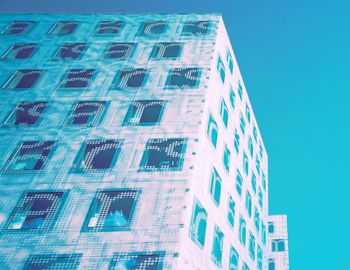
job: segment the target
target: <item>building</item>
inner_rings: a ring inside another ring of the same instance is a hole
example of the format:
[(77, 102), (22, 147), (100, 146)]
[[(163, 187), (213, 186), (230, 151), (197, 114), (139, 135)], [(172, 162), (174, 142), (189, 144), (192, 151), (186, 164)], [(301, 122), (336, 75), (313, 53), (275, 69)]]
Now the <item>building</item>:
[(267, 269), (270, 255), (267, 243), (268, 205), (268, 158), (240, 72), (221, 16), (216, 14), (158, 14), (1, 14), (0, 19), (0, 68), (1, 171), (0, 178), (0, 260), (3, 269), (135, 269), (146, 270)]

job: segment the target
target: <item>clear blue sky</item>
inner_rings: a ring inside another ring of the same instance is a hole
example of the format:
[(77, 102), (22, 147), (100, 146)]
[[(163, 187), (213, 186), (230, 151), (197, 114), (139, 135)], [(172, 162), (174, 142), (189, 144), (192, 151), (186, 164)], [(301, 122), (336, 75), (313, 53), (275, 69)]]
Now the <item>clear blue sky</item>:
[(270, 198), (270, 213), (287, 213), (289, 219), (290, 255), (291, 270), (342, 270), (349, 269), (350, 243), (349, 193), (350, 189), (349, 163), (350, 159), (350, 106), (350, 0), (203, 0), (61, 0), (1, 0), (0, 12), (191, 12), (218, 12), (222, 14), (238, 59), (241, 71), (269, 154)]

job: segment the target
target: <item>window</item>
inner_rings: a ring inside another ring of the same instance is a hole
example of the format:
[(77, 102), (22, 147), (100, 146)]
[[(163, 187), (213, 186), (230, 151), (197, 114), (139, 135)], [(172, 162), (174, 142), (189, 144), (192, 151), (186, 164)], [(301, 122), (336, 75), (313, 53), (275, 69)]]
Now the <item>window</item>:
[(78, 26), (78, 22), (74, 21), (60, 21), (55, 24), (49, 32), (49, 34), (54, 35), (68, 35), (74, 33)]
[(23, 34), (26, 32), (27, 32), (34, 26), (35, 22), (33, 21), (12, 21), (1, 33), (1, 34), (6, 35), (12, 35)]
[(105, 110), (107, 105), (105, 101), (80, 101), (73, 105), (73, 106), (67, 118), (66, 123), (69, 125), (80, 125), (91, 126), (95, 125), (99, 123)]
[(227, 54), (226, 58), (229, 69), (232, 74), (233, 72), (233, 60), (231, 54), (229, 50), (227, 50)]
[(269, 222), (268, 225), (268, 233), (274, 233), (274, 223), (273, 222)]
[(262, 242), (265, 246), (266, 244), (266, 227), (264, 223), (261, 223), (261, 228)]
[(264, 190), (266, 191), (266, 177), (264, 173), (262, 173), (262, 185)]
[(183, 46), (183, 44), (181, 43), (167, 42), (161, 42), (163, 43), (158, 43), (154, 46), (151, 54), (151, 58), (156, 59), (176, 59), (180, 56)]
[(154, 21), (152, 22), (144, 22), (141, 26), (139, 31), (139, 35), (144, 36), (154, 36), (154, 35), (158, 36), (164, 33), (167, 29), (167, 23), (164, 21)]
[(241, 100), (242, 100), (243, 94), (243, 88), (240, 82), (238, 84), (238, 93)]
[(284, 252), (285, 250), (285, 243), (284, 239), (273, 239), (271, 243), (272, 245), (272, 252)]
[(234, 146), (237, 153), (239, 153), (240, 139), (240, 137), (237, 130), (235, 128), (234, 141)]
[(227, 146), (226, 144), (224, 148), (223, 160), (224, 166), (227, 172), (229, 172), (230, 164), (230, 155), (231, 155), (230, 151)]
[(257, 190), (256, 185), (256, 176), (252, 171), (251, 181), (252, 189), (255, 194), (256, 194), (256, 188)]
[(253, 136), (256, 143), (257, 141), (257, 129), (254, 125), (253, 127)]
[(215, 224), (214, 231), (214, 236), (212, 250), (212, 259), (215, 264), (221, 267), (222, 259), (223, 244), (223, 240), (224, 236), (221, 230)]
[(193, 209), (191, 222), (190, 229), (190, 234), (191, 238), (198, 246), (203, 247), (205, 243), (205, 239), (207, 224), (207, 219), (208, 215), (207, 212), (200, 203), (196, 200), (195, 200)]
[(81, 88), (85, 88), (89, 87), (92, 82), (93, 76), (94, 78), (95, 70), (93, 69), (70, 69), (67, 74), (63, 80), (60, 86), (62, 88), (74, 88), (72, 89)]
[(37, 49), (37, 47), (38, 45), (34, 43), (24, 43), (22, 44), (16, 44), (11, 46), (2, 57), (2, 59), (10, 60), (17, 59), (26, 59), (31, 57)]
[(242, 265), (242, 270), (250, 270), (250, 269), (246, 263), (244, 261)]
[(268, 270), (275, 270), (276, 268), (275, 267), (275, 263), (274, 259), (269, 259), (269, 264), (268, 268), (269, 266)]
[(138, 68), (136, 69), (124, 69), (119, 72), (114, 79), (113, 87), (114, 89), (123, 90), (136, 90), (142, 88), (146, 83), (148, 76), (148, 69)]
[(250, 109), (248, 105), (249, 104), (246, 104), (246, 108), (245, 115), (246, 113), (246, 118), (248, 121), (249, 124), (251, 121), (251, 116)]
[(258, 157), (256, 157), (256, 170), (260, 176), (260, 161)]
[(246, 210), (249, 216), (250, 218), (252, 214), (252, 198), (248, 190), (246, 193), (246, 197), (245, 204)]
[(260, 246), (258, 244), (257, 249), (257, 264), (258, 270), (262, 270), (263, 268), (263, 252)]
[(239, 260), (239, 255), (237, 251), (236, 251), (234, 247), (231, 246), (230, 251), (229, 266), (228, 270), (238, 270)]
[(259, 146), (259, 153), (261, 158), (263, 158), (263, 149), (260, 141)]
[(21, 102), (17, 104), (15, 108), (7, 118), (4, 123), (6, 125), (35, 125), (38, 121), (45, 109), (48, 103), (46, 102)]
[(108, 190), (98, 191), (90, 206), (89, 210), (82, 229), (84, 231), (113, 231), (124, 230), (129, 229), (132, 220), (133, 214), (137, 200), (138, 194), (138, 190), (116, 189), (114, 190)]
[(224, 100), (222, 98), (220, 108), (220, 114), (223, 122), (226, 128), (227, 128), (228, 124), (228, 109)]
[(40, 141), (28, 141), (19, 144), (5, 165), (4, 170), (11, 173), (22, 172), (34, 172), (42, 170), (48, 161), (49, 156), (53, 149), (55, 143), (52, 141), (38, 142)]
[(231, 227), (232, 229), (234, 226), (235, 210), (235, 203), (231, 196), (229, 196), (228, 207), (228, 213), (227, 217), (229, 224)]
[(111, 263), (110, 270), (123, 270), (121, 269), (130, 270), (163, 270), (163, 264), (165, 252), (143, 252), (145, 253), (137, 252), (131, 253), (116, 253)]
[(253, 158), (254, 151), (253, 146), (253, 142), (250, 136), (249, 135), (248, 142), (248, 147), (251, 158)]
[(216, 122), (211, 114), (210, 113), (208, 124), (207, 131), (207, 135), (208, 135), (211, 142), (214, 147), (216, 148), (217, 144), (218, 136), (218, 127)]
[(119, 34), (124, 24), (124, 22), (122, 21), (100, 21), (95, 31), (96, 34), (100, 35), (104, 35)]
[(251, 233), (253, 232), (249, 232), (249, 255), (250, 257), (254, 262), (255, 258), (255, 251), (256, 253), (255, 248), (256, 248), (255, 245), (255, 238), (253, 234)]
[(236, 96), (234, 90), (233, 91), (232, 87), (230, 87), (230, 94), (229, 92), (230, 103), (233, 110), (235, 108), (235, 104)]
[(104, 57), (107, 59), (117, 59), (122, 60), (127, 59), (131, 57), (135, 49), (136, 45), (135, 43), (112, 43), (108, 45)]
[(246, 243), (246, 223), (243, 217), (241, 216), (240, 215), (239, 226), (239, 240), (242, 245), (245, 245)]
[(259, 186), (258, 191), (259, 204), (262, 208), (263, 206), (263, 194), (261, 189)]
[(123, 125), (155, 125), (160, 122), (162, 113), (164, 108), (164, 100), (138, 100), (134, 101), (130, 105), (123, 123)]
[(214, 168), (212, 173), (210, 185), (210, 193), (212, 198), (217, 206), (219, 206), (220, 202), (221, 193), (221, 189), (222, 181), (219, 175), (215, 169), (216, 168)]
[(208, 34), (209, 32), (210, 25), (210, 21), (190, 21), (185, 23), (182, 32), (182, 34), (188, 36), (204, 36)]
[(108, 139), (106, 140), (89, 140), (83, 144), (73, 165), (73, 169), (77, 172), (95, 172), (99, 170), (104, 170), (113, 168), (118, 158), (121, 146), (121, 140)]
[(200, 74), (201, 73), (199, 68), (174, 68), (169, 71), (169, 74), (167, 79), (166, 86), (172, 88), (177, 88), (181, 89), (186, 88), (194, 88), (198, 87)]
[(34, 88), (34, 87), (37, 83), (40, 77), (42, 76), (43, 72), (42, 70), (17, 70), (9, 79), (4, 85), (3, 88), (17, 90), (21, 90), (30, 88)]
[(239, 170), (237, 170), (236, 179), (236, 189), (239, 195), (243, 194), (242, 193), (242, 189), (243, 179), (241, 173), (240, 174)]
[(77, 269), (80, 263), (81, 258), (82, 254), (56, 254), (54, 255), (38, 255), (30, 256), (24, 268), (26, 270), (35, 270), (56, 269), (60, 269), (73, 270)]
[(59, 209), (63, 203), (63, 199), (64, 192), (54, 192), (38, 191), (36, 192), (25, 192), (22, 196), (17, 205), (10, 216), (6, 228), (9, 230), (17, 231), (20, 230), (34, 230), (51, 229), (57, 216)]
[(217, 66), (217, 70), (218, 72), (222, 83), (224, 84), (225, 80), (225, 67), (220, 56), (218, 58)]
[(86, 43), (81, 43), (75, 42), (77, 43), (68, 43), (62, 44), (60, 48), (58, 50), (53, 56), (53, 58), (57, 60), (60, 59), (77, 59), (81, 58), (82, 53), (84, 52), (87, 46), (86, 47)]
[(257, 208), (255, 206), (254, 217), (254, 223), (256, 231), (259, 232), (260, 228), (260, 214)]
[(247, 176), (249, 173), (249, 162), (248, 157), (244, 151), (243, 156), (243, 170)]
[(187, 139), (150, 139), (147, 144), (140, 165), (140, 169), (144, 171), (173, 171), (182, 169), (183, 162), (186, 146)]
[(240, 112), (240, 128), (242, 132), (242, 134), (246, 134), (245, 133), (246, 124), (243, 116)]

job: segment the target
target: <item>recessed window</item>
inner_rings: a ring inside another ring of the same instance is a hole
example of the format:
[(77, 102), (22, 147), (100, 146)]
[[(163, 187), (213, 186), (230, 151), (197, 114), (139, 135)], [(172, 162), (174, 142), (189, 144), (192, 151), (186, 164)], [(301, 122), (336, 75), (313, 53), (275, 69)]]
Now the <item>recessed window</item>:
[(59, 209), (63, 203), (63, 198), (64, 192), (41, 192), (25, 192), (19, 201), (16, 207), (9, 218), (8, 225), (5, 227), (9, 230), (33, 230), (50, 229), (54, 224)]
[(239, 240), (242, 245), (245, 245), (246, 243), (246, 223), (245, 219), (241, 216), (240, 215), (239, 224)]
[(248, 157), (244, 151), (243, 156), (243, 169), (246, 175), (250, 174), (249, 173), (249, 161)]
[(101, 35), (106, 35), (119, 34), (122, 29), (123, 25), (124, 27), (124, 22), (122, 21), (100, 21), (96, 29), (95, 33)]
[(264, 173), (262, 173), (262, 185), (264, 190), (266, 191), (266, 181), (267, 183), (266, 177)]
[(233, 110), (235, 107), (236, 95), (233, 89), (232, 88), (231, 86), (230, 89), (230, 94), (229, 92), (230, 103)]
[(214, 168), (212, 173), (210, 185), (210, 193), (212, 198), (217, 206), (219, 206), (220, 202), (221, 193), (221, 189), (222, 181), (220, 177), (215, 168)]
[(263, 193), (260, 187), (259, 188), (258, 194), (259, 200), (259, 204), (262, 208), (263, 206)]
[(74, 163), (73, 168), (76, 172), (95, 172), (101, 170), (105, 170), (113, 168), (117, 160), (120, 151), (121, 145), (121, 140), (108, 139), (106, 140), (90, 140), (84, 143)]
[(221, 101), (220, 110), (220, 114), (223, 122), (226, 128), (227, 128), (228, 124), (228, 118), (229, 116), (228, 109), (224, 100), (223, 98)]
[(210, 25), (210, 21), (190, 21), (185, 23), (182, 32), (182, 34), (188, 36), (186, 35), (193, 36), (204, 36), (208, 34), (209, 33)]
[(229, 265), (229, 269), (227, 270), (238, 270), (239, 262), (239, 255), (235, 248), (231, 246), (230, 250)]
[(242, 114), (240, 112), (240, 128), (242, 132), (242, 134), (245, 134), (246, 123)]
[(207, 219), (208, 215), (207, 212), (200, 203), (196, 200), (194, 203), (190, 228), (190, 234), (191, 238), (195, 243), (201, 247), (203, 247), (205, 243), (206, 230), (207, 226)]
[(105, 53), (105, 58), (108, 59), (117, 59), (122, 60), (130, 58), (135, 49), (136, 45), (135, 43), (112, 43), (108, 45), (108, 46)]
[(180, 56), (182, 49), (183, 45), (182, 43), (168, 42), (161, 42), (163, 43), (158, 43), (154, 46), (151, 54), (151, 58), (154, 59), (176, 59)]
[(245, 204), (246, 210), (249, 216), (250, 218), (252, 214), (252, 198), (248, 190), (246, 193), (246, 197)]
[(240, 137), (237, 130), (235, 128), (234, 141), (234, 147), (237, 153), (239, 153), (240, 139)]
[(119, 72), (114, 79), (113, 85), (112, 89), (123, 90), (136, 90), (140, 89), (145, 86), (149, 73), (147, 69), (139, 68), (135, 69), (124, 69)]
[(161, 118), (162, 113), (164, 106), (164, 101), (160, 100), (138, 100), (140, 101), (135, 101), (130, 105), (124, 121), (123, 125), (155, 125), (159, 123)]
[(229, 224), (231, 227), (232, 228), (234, 227), (235, 211), (235, 203), (231, 196), (229, 196), (228, 205), (228, 213), (227, 217)]
[(246, 113), (246, 118), (248, 121), (249, 124), (251, 121), (251, 114), (250, 109), (248, 105), (249, 104), (246, 104), (246, 108), (245, 115)]
[(80, 263), (81, 258), (82, 254), (56, 254), (54, 255), (35, 255), (30, 257), (27, 262), (25, 267), (23, 268), (26, 270), (35, 270), (56, 269), (60, 269), (73, 270), (77, 269)]
[(35, 125), (38, 121), (45, 109), (48, 103), (46, 102), (22, 102), (17, 104), (15, 108), (7, 118), (4, 124), (7, 125)]
[(269, 264), (268, 268), (269, 266), (268, 270), (275, 270), (276, 268), (275, 267), (275, 263), (274, 259), (269, 259)]
[(140, 170), (149, 171), (170, 171), (181, 170), (182, 168), (186, 145), (187, 139), (150, 139), (147, 144), (140, 165)]
[(217, 66), (217, 70), (218, 72), (222, 83), (224, 84), (225, 80), (225, 67), (220, 56), (218, 58)]
[(152, 36), (156, 35), (157, 36), (164, 33), (167, 29), (167, 22), (163, 21), (154, 21), (150, 22), (146, 22), (142, 23), (142, 24), (139, 31), (139, 35), (144, 36)]
[(260, 228), (260, 214), (257, 208), (255, 206), (254, 219), (254, 223), (256, 231), (259, 232)]
[(218, 127), (216, 122), (211, 114), (210, 113), (208, 124), (207, 130), (207, 134), (210, 140), (210, 141), (215, 148), (216, 148), (217, 144), (218, 136)]
[(268, 233), (274, 233), (275, 231), (274, 227), (274, 223), (273, 222), (269, 222), (268, 225)]
[(250, 136), (248, 138), (248, 147), (251, 158), (253, 158), (254, 151), (253, 146), (253, 142)]
[(233, 60), (231, 54), (229, 50), (227, 50), (227, 54), (226, 58), (229, 69), (232, 74), (233, 72)]
[(12, 35), (23, 34), (26, 32), (27, 32), (34, 26), (35, 22), (33, 21), (12, 21), (1, 33), (1, 34), (6, 35)]
[(80, 89), (89, 87), (92, 82), (95, 73), (95, 69), (70, 69), (67, 74), (63, 80), (61, 84), (61, 88)]
[(30, 88), (34, 88), (34, 87), (37, 83), (39, 79), (42, 75), (43, 74), (43, 70), (17, 70), (9, 79), (4, 85), (3, 88), (17, 90), (22, 90)]
[(251, 181), (252, 189), (255, 194), (256, 194), (256, 189), (257, 191), (256, 184), (256, 176), (252, 171)]
[(257, 130), (256, 126), (253, 126), (253, 136), (256, 143), (257, 141)]
[(263, 252), (260, 246), (258, 244), (257, 246), (257, 264), (258, 270), (262, 270), (263, 268)]
[(49, 32), (49, 34), (54, 35), (67, 35), (71, 34), (75, 32), (79, 24), (78, 22), (74, 21), (60, 21), (55, 24)]
[(230, 158), (231, 154), (229, 149), (228, 149), (227, 145), (225, 145), (224, 150), (223, 159), (223, 163), (225, 168), (227, 172), (229, 172), (230, 166)]
[(285, 250), (285, 240), (283, 239), (274, 239), (271, 241), (272, 247), (272, 252), (284, 252)]
[(259, 175), (260, 175), (260, 171), (261, 173), (260, 169), (261, 167), (260, 168), (261, 164), (260, 166), (260, 161), (258, 157), (256, 157), (256, 163), (255, 161), (256, 165), (256, 170)]
[(223, 246), (224, 235), (217, 225), (215, 225), (214, 228), (214, 236), (212, 250), (212, 259), (215, 264), (221, 267), (222, 262), (222, 258)]
[(259, 154), (262, 159), (263, 157), (263, 148), (261, 144), (261, 141), (259, 144)]
[(91, 204), (82, 230), (85, 231), (112, 231), (130, 229), (130, 225), (132, 220), (133, 214), (137, 200), (138, 192), (137, 190), (130, 190), (119, 189), (115, 190), (106, 190), (97, 192), (97, 193)]
[(243, 262), (242, 266), (242, 270), (250, 270), (249, 266), (244, 262)]
[(62, 45), (54, 55), (53, 58), (56, 59), (77, 59), (81, 58), (82, 53), (84, 52), (87, 46), (86, 43), (82, 43), (76, 42), (78, 43), (66, 43)]
[(266, 244), (266, 227), (264, 223), (261, 223), (261, 228), (262, 242), (265, 246)]
[(239, 195), (243, 194), (242, 193), (242, 191), (243, 179), (241, 173), (240, 174), (239, 170), (237, 170), (236, 179), (236, 190)]
[(4, 170), (11, 173), (30, 172), (36, 172), (42, 170), (46, 164), (48, 160), (53, 148), (55, 144), (53, 141), (40, 142), (38, 141), (32, 141), (28, 142), (24, 142), (18, 145), (16, 149), (10, 157), (5, 165)]
[(133, 253), (116, 253), (111, 263), (111, 270), (124, 270), (122, 269), (129, 270), (163, 270), (163, 264), (164, 260), (165, 252), (147, 252), (143, 253), (139, 252), (135, 252)]
[(67, 122), (65, 122), (69, 125), (77, 125), (92, 126), (98, 124), (100, 121), (106, 108), (106, 102), (104, 101), (80, 101), (75, 104), (74, 105), (67, 118)]
[(179, 89), (188, 88), (194, 88), (198, 87), (200, 74), (201, 73), (199, 68), (174, 68), (170, 70), (167, 80), (166, 86), (172, 88), (181, 88)]
[(240, 99), (241, 101), (243, 97), (243, 88), (241, 84), (241, 82), (239, 82), (238, 85), (238, 92)]
[(17, 59), (26, 59), (31, 57), (37, 49), (37, 44), (33, 43), (25, 43), (21, 44), (16, 44), (11, 46), (2, 57), (2, 59), (10, 60)]
[(249, 249), (249, 254), (250, 258), (254, 261), (255, 259), (256, 253), (255, 255), (256, 250), (254, 249), (256, 249), (255, 244), (256, 244), (255, 242), (255, 238), (253, 234), (251, 233), (253, 232), (249, 232), (249, 246), (248, 251)]

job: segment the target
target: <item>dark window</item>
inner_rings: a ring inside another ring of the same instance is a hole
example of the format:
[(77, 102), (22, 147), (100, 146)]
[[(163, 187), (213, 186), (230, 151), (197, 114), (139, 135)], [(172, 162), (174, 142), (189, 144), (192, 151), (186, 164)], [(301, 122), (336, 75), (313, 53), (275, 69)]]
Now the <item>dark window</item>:
[(91, 83), (96, 70), (93, 69), (71, 69), (66, 76), (62, 83), (61, 87), (64, 88), (87, 88)]
[(284, 252), (285, 250), (285, 240), (283, 239), (273, 239), (272, 242), (272, 252)]
[(167, 42), (163, 42), (161, 43), (157, 43), (154, 47), (151, 54), (151, 57), (155, 59), (175, 59), (179, 57), (181, 53), (183, 45), (182, 43)]
[(33, 21), (12, 21), (11, 24), (6, 27), (0, 34), (11, 35), (21, 34), (27, 31), (34, 26), (35, 22)]
[(113, 88), (118, 89), (130, 89), (128, 90), (138, 89), (144, 86), (147, 80), (148, 73), (147, 69), (138, 68), (140, 69), (127, 69), (121, 70), (114, 80), (114, 84)]
[(12, 213), (9, 219), (7, 226), (7, 230), (14, 230), (37, 229), (49, 229), (53, 226), (54, 220), (58, 213), (58, 210), (63, 203), (63, 198), (64, 192), (25, 192)]
[(38, 120), (44, 111), (47, 105), (47, 102), (22, 102), (18, 104), (17, 105), (13, 111), (6, 120), (5, 123), (7, 125), (32, 125), (36, 124)]
[(146, 253), (119, 253), (115, 254), (113, 259), (111, 263), (111, 269), (114, 270), (124, 269), (131, 270), (163, 270), (163, 263), (165, 252), (148, 252)]
[(82, 254), (56, 254), (54, 255), (35, 255), (30, 257), (24, 269), (25, 270), (45, 270), (50, 269), (54, 270), (57, 269), (74, 270), (78, 268), (81, 258)]
[(97, 27), (96, 32), (96, 34), (108, 34), (106, 35), (113, 34), (119, 34), (124, 24), (124, 22), (122, 21), (101, 21)]
[(167, 28), (167, 23), (164, 21), (156, 21), (152, 22), (144, 22), (141, 26), (140, 31), (140, 35), (146, 36), (159, 35), (165, 33), (165, 32)]
[(158, 100), (141, 100), (139, 101), (135, 101), (130, 105), (123, 124), (126, 125), (153, 125), (159, 123), (164, 104), (164, 101)]
[(42, 169), (47, 161), (50, 154), (55, 144), (54, 142), (50, 141), (41, 142), (35, 141), (31, 141), (29, 142), (24, 142), (20, 144), (11, 156), (5, 165), (5, 171), (10, 172), (25, 172), (38, 171)]
[(108, 45), (105, 55), (105, 58), (112, 59), (125, 59), (129, 58), (132, 54), (134, 50), (135, 46), (135, 43), (112, 43)]
[(208, 34), (210, 26), (210, 21), (191, 21), (186, 23), (185, 24), (182, 33), (184, 35), (188, 35), (203, 36)]
[(200, 75), (200, 69), (198, 68), (175, 68), (170, 70), (167, 81), (167, 87), (176, 88), (193, 88), (198, 86), (199, 79)]
[(106, 102), (102, 101), (80, 101), (74, 105), (68, 117), (67, 124), (72, 125), (94, 125), (98, 123), (105, 110)]
[(268, 225), (268, 233), (274, 233), (274, 223), (273, 222), (269, 222)]
[(61, 22), (57, 22), (49, 32), (49, 34), (56, 35), (68, 35), (74, 33), (78, 26), (78, 22), (74, 21), (59, 21)]
[(208, 216), (207, 212), (200, 203), (199, 201), (195, 200), (194, 205), (192, 212), (192, 215), (190, 229), (190, 236), (191, 238), (195, 243), (201, 247), (203, 247), (205, 243), (206, 236), (207, 222)]
[(4, 85), (3, 88), (12, 89), (22, 89), (33, 88), (43, 73), (43, 71), (41, 70), (17, 70)]
[(86, 47), (86, 43), (65, 43), (60, 47), (53, 57), (53, 58), (58, 59), (79, 59)]
[(120, 150), (121, 142), (118, 140), (109, 139), (107, 140), (91, 140), (86, 142), (82, 147), (78, 155), (76, 161), (75, 159), (74, 167), (77, 172), (92, 172), (97, 170), (101, 170), (110, 169), (114, 166), (118, 157)]
[(91, 204), (88, 214), (83, 227), (83, 231), (110, 231), (128, 229), (130, 225), (132, 219), (133, 213), (137, 199), (138, 191), (134, 190), (108, 190), (104, 191), (99, 191)]
[(142, 170), (150, 171), (154, 170), (156, 171), (177, 170), (181, 170), (183, 162), (184, 154), (186, 146), (186, 139), (150, 139), (147, 144), (141, 161), (140, 168)]
[(12, 45), (8, 51), (4, 54), (2, 58), (5, 59), (25, 59), (31, 57), (36, 49), (37, 49), (37, 44), (33, 43), (25, 43), (23, 44), (18, 44)]

